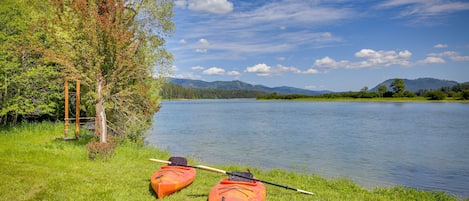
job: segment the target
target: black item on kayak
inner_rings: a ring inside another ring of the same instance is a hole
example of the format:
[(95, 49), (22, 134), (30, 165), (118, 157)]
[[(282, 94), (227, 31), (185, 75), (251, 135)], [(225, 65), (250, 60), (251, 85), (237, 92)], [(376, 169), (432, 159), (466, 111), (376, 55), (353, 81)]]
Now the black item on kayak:
[(171, 163), (168, 165), (173, 166), (187, 166), (187, 159), (183, 157), (170, 157), (169, 160)]
[[(232, 181), (251, 182), (253, 182), (254, 177), (252, 176), (254, 175), (249, 172), (232, 172), (229, 176), (229, 180)], [(237, 176), (238, 175), (240, 176)]]

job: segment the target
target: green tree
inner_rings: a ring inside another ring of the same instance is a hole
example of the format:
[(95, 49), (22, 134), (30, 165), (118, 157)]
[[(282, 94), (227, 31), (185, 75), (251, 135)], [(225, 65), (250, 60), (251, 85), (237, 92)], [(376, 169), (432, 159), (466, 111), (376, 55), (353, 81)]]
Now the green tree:
[[(149, 126), (153, 115), (159, 109), (159, 92), (165, 77), (168, 75), (173, 56), (164, 49), (164, 38), (170, 35), (173, 30), (173, 24), (171, 20), (173, 2), (168, 0), (138, 0), (134, 1), (118, 0), (53, 0), (52, 4), (55, 14), (49, 24), (54, 33), (55, 45), (46, 51), (48, 58), (60, 64), (65, 75), (79, 78), (84, 86), (84, 96), (91, 97), (85, 104), (94, 105), (94, 112), (96, 116), (96, 135), (100, 137), (100, 142), (107, 143), (108, 127), (115, 133), (137, 140), (140, 133)], [(156, 66), (157, 72), (152, 71)]]
[(39, 49), (48, 47), (50, 41), (47, 36), (47, 31), (44, 26), (41, 26), (40, 19), (41, 15), (46, 15), (47, 9), (43, 8), (41, 2), (24, 0), (1, 0), (0, 15), (0, 124), (4, 124), (8, 123), (15, 124), (19, 120), (24, 119), (48, 117), (56, 117), (59, 107), (57, 103), (61, 100), (61, 88), (58, 82), (59, 72), (58, 66), (43, 59), (43, 55)]
[(368, 91), (368, 87), (367, 86), (363, 87), (360, 91), (361, 92), (367, 92)]
[(446, 94), (443, 91), (439, 90), (433, 90), (426, 92), (424, 97), (428, 98), (430, 100), (444, 100), (446, 98)]
[(379, 97), (383, 97), (384, 93), (388, 90), (387, 89), (386, 85), (383, 84), (378, 87), (378, 91)]
[(469, 100), (469, 90), (465, 90), (460, 93), (462, 93), (461, 97), (462, 95), (462, 99), (467, 100)]
[(403, 97), (405, 90), (405, 85), (403, 80), (398, 78), (395, 78), (393, 82), (389, 85), (393, 88), (394, 94), (393, 96), (398, 97)]

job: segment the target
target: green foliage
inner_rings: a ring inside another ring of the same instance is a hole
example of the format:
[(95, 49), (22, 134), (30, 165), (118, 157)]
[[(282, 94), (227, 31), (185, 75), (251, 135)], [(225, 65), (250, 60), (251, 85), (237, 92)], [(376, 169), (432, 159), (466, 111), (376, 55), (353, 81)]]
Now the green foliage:
[(83, 106), (88, 116), (97, 116), (97, 121), (96, 135), (101, 137), (102, 142), (106, 142), (107, 128), (115, 134), (124, 138), (128, 137), (135, 141), (141, 141), (143, 130), (150, 126), (153, 114), (158, 111), (160, 98), (158, 94), (165, 78), (169, 73), (173, 56), (164, 49), (164, 38), (172, 33), (174, 25), (171, 20), (173, 3), (169, 1), (136, 1), (132, 3), (122, 0), (110, 1), (100, 0), (96, 1), (88, 0), (55, 0), (48, 5), (53, 8), (54, 12), (48, 24), (54, 42), (52, 46), (44, 51), (48, 59), (57, 63), (62, 67), (61, 72), (67, 77), (75, 77), (81, 79), (83, 99)]
[(189, 88), (185, 88), (180, 85), (172, 83), (167, 83), (163, 85), (162, 93), (163, 99), (219, 99), (242, 98), (257, 98), (255, 97), (266, 95), (265, 92), (249, 90), (232, 90), (210, 89), (204, 89), (196, 88), (198, 89)]
[(432, 90), (434, 91), (430, 91), (426, 92), (425, 97), (429, 99), (430, 100), (444, 100), (446, 98), (446, 94), (443, 91), (439, 90)]
[[(3, 0), (0, 9), (0, 124), (15, 124), (19, 121), (26, 119), (36, 119), (40, 118), (53, 119), (57, 119), (60, 108), (57, 103), (62, 100), (62, 92), (61, 83), (59, 83), (59, 68), (53, 63), (48, 62), (43, 59), (43, 54), (37, 50), (48, 46), (49, 41), (45, 27), (41, 24), (38, 18), (39, 14), (35, 2), (24, 0), (17, 1), (7, 0)], [(47, 13), (44, 9), (42, 14)]]
[(461, 95), (462, 99), (467, 100), (469, 100), (469, 90), (465, 90), (461, 92), (462, 94)]
[(387, 89), (386, 85), (383, 84), (379, 86), (378, 89), (378, 93), (379, 97), (383, 97), (385, 92), (387, 91)]
[(402, 79), (396, 78), (395, 78), (393, 82), (389, 85), (393, 88), (394, 94), (393, 96), (396, 97), (404, 97), (405, 87), (404, 81)]
[[(147, 200), (151, 201), (155, 200), (149, 188), (149, 177), (163, 165), (151, 162), (147, 158), (169, 159), (170, 154), (150, 147), (137, 146), (132, 143), (122, 143), (116, 148), (114, 156), (105, 163), (99, 160), (92, 161), (88, 159), (85, 144), (89, 143), (90, 137), (80, 139), (76, 141), (70, 141), (56, 140), (55, 138), (63, 135), (63, 125), (54, 123), (43, 123), (39, 124), (22, 124), (15, 127), (7, 127), (0, 129), (0, 188), (1, 200)], [(400, 187), (378, 188), (371, 190), (366, 189), (347, 179), (326, 179), (313, 174), (307, 174), (299, 169), (298, 173), (276, 169), (265, 171), (249, 168), (257, 178), (314, 192), (314, 196), (306, 195), (266, 184), (267, 196), (266, 200), (272, 201), (297, 200), (404, 200), (423, 200), (427, 201), (438, 200), (458, 200), (442, 192), (430, 192)], [(212, 172), (197, 170), (196, 180), (188, 187), (164, 199), (170, 201), (206, 201), (211, 188), (224, 176)], [(248, 169), (244, 166), (213, 166), (228, 171), (238, 171)], [(199, 164), (191, 159), (188, 164)]]

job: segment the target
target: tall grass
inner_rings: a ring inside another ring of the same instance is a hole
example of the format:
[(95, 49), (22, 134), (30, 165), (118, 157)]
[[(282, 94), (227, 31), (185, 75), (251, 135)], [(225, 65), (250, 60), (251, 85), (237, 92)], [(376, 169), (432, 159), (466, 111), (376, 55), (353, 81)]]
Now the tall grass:
[[(106, 162), (98, 160), (94, 161), (89, 160), (85, 146), (91, 138), (89, 133), (82, 133), (82, 139), (75, 141), (65, 141), (55, 139), (63, 136), (63, 125), (58, 123), (41, 123), (39, 124), (25, 124), (14, 127), (1, 128), (0, 133), (0, 200), (155, 200), (149, 185), (149, 176), (162, 165), (148, 161), (149, 158), (169, 159), (170, 153), (148, 147), (144, 147), (129, 143), (123, 143), (119, 145), (113, 157)], [(262, 179), (290, 186), (317, 193), (313, 196), (305, 195), (293, 191), (267, 185), (267, 200), (356, 200), (457, 200), (441, 192), (426, 192), (398, 187), (369, 190), (363, 188), (346, 179), (339, 179), (329, 180), (314, 175), (300, 174), (277, 169), (268, 171), (261, 171), (257, 169), (251, 170), (255, 176)], [(179, 192), (164, 199), (170, 201), (200, 200), (206, 201), (211, 188), (224, 176), (215, 173), (198, 170), (196, 180), (188, 187)], [(229, 171), (244, 170), (248, 167), (232, 166), (215, 166)], [(190, 160), (191, 165), (197, 163)]]

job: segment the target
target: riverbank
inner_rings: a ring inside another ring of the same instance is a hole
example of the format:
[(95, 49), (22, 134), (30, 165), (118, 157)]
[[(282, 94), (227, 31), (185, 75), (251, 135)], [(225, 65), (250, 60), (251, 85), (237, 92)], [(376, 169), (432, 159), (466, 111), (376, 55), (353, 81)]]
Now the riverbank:
[[(39, 124), (27, 124), (11, 128), (0, 128), (0, 181), (0, 200), (154, 200), (149, 185), (149, 176), (162, 165), (148, 161), (149, 158), (169, 159), (170, 153), (149, 147), (144, 147), (128, 143), (121, 143), (112, 158), (108, 162), (88, 160), (85, 146), (91, 136), (85, 133), (79, 141), (70, 141), (56, 140), (57, 137), (63, 137), (63, 125), (59, 123), (43, 123)], [(303, 195), (296, 192), (267, 185), (267, 200), (412, 200), (458, 200), (442, 192), (431, 192), (406, 189), (402, 187), (380, 188), (368, 190), (355, 184), (351, 180), (341, 179), (329, 180), (315, 175), (289, 172), (281, 170), (262, 171), (255, 169), (251, 169), (255, 176), (261, 179), (314, 192), (314, 196)], [(225, 176), (214, 173), (197, 170), (197, 178), (189, 187), (163, 200), (195, 200), (205, 201), (212, 186)], [(244, 170), (248, 167), (230, 166), (214, 166), (229, 171)], [(193, 160), (190, 164), (197, 164)]]
[[(322, 102), (413, 102), (434, 103), (469, 103), (469, 100), (464, 100), (452, 98), (447, 98), (443, 100), (429, 100), (423, 97), (419, 97), (407, 98), (404, 97), (400, 98), (343, 98), (345, 97), (338, 98), (334, 98), (314, 97), (311, 97), (307, 98), (301, 98), (289, 99), (287, 100), (298, 101), (310, 101), (315, 102), (313, 101)], [(271, 100), (284, 100), (286, 99), (269, 99)], [(265, 99), (260, 99), (260, 100), (264, 100)]]

